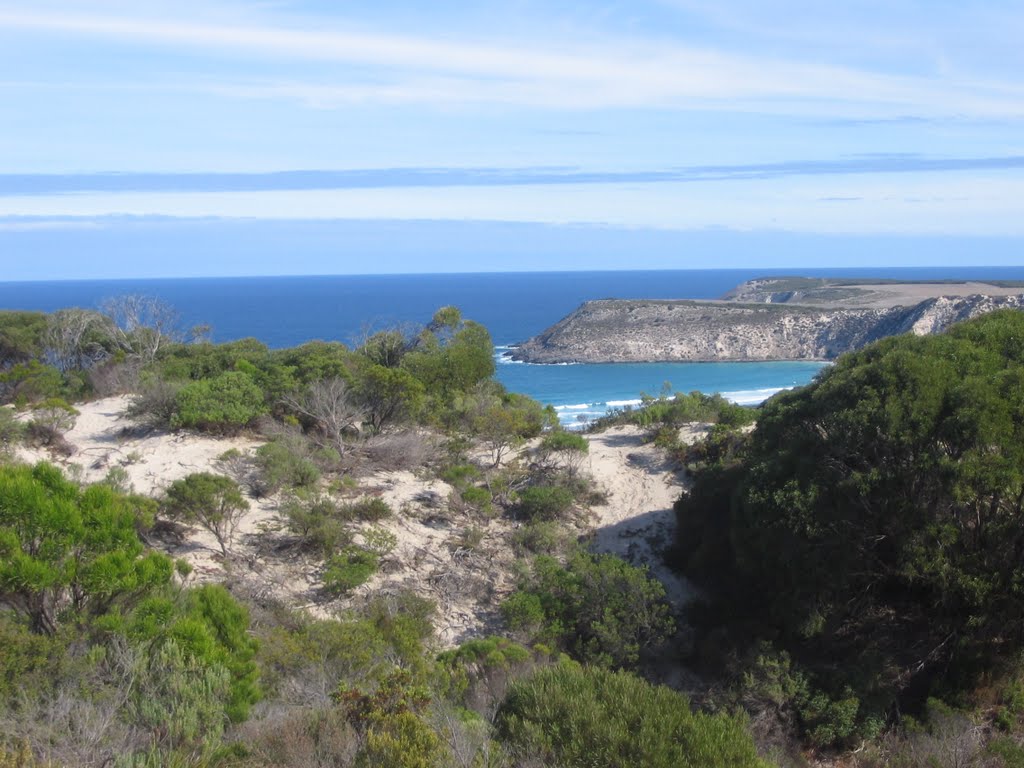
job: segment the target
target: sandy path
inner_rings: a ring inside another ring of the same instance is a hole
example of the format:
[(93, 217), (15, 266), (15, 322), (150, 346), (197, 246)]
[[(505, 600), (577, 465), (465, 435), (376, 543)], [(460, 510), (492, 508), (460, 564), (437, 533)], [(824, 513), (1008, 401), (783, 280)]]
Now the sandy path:
[[(608, 493), (608, 503), (592, 509), (597, 517), (594, 550), (613, 553), (636, 565), (649, 565), (652, 574), (664, 583), (669, 600), (679, 608), (694, 596), (694, 586), (664, 565), (663, 551), (672, 544), (675, 530), (675, 520), (672, 507), (684, 488), (684, 478), (667, 464), (662, 451), (652, 445), (643, 443), (642, 433), (637, 427), (619, 427), (589, 436), (590, 471), (599, 485)], [(703, 433), (699, 428), (692, 428), (682, 435), (683, 440), (693, 440)]]

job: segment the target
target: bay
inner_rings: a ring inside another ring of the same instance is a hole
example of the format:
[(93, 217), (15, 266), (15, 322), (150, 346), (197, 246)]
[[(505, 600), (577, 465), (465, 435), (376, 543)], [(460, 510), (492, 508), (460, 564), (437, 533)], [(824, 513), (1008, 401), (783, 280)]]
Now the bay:
[(501, 349), (541, 332), (587, 300), (606, 298), (716, 298), (745, 280), (771, 275), (877, 277), (904, 280), (972, 279), (977, 280), (1024, 280), (1024, 267), (962, 267), (958, 268), (677, 270), (601, 272), (540, 272), (355, 276), (264, 277), (80, 281), (0, 282), (0, 308), (50, 311), (69, 306), (96, 308), (107, 298), (132, 292), (156, 296), (172, 304), (180, 314), (183, 326), (210, 324), (215, 342), (254, 337), (274, 348), (292, 346), (315, 338), (356, 344), (370, 332), (387, 327), (424, 325), (439, 306), (454, 305), (489, 329), (499, 351), (498, 379), (511, 389), (557, 407), (568, 425), (639, 397), (641, 392), (657, 394), (666, 380), (677, 391), (724, 392), (738, 402), (754, 403), (783, 388), (807, 384), (821, 367), (818, 363), (623, 364), (552, 366), (509, 364), (500, 357)]

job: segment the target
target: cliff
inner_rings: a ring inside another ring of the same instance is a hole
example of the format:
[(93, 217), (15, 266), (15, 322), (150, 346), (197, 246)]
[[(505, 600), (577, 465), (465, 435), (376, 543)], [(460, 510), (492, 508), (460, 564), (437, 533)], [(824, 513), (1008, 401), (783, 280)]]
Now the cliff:
[(829, 360), (886, 336), (909, 332), (922, 334), (939, 332), (951, 324), (1003, 307), (1024, 309), (1024, 295), (935, 296), (907, 306), (794, 305), (776, 291), (766, 291), (774, 295), (758, 304), (727, 300), (710, 302), (694, 301), (610, 300), (590, 301), (542, 333), (519, 345), (511, 354), (514, 359), (534, 363), (567, 363), (808, 360)]

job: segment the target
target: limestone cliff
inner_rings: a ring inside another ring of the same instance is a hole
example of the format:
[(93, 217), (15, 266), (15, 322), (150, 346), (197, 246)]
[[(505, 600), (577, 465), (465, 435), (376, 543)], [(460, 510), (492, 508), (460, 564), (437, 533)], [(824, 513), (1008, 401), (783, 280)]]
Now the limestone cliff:
[(779, 304), (777, 294), (766, 303), (634, 300), (591, 300), (542, 333), (513, 349), (512, 358), (533, 363), (585, 362), (589, 363), (699, 361), (828, 360), (884, 337), (907, 332), (922, 334), (938, 332), (953, 323), (1002, 307), (1024, 309), (1024, 295), (935, 296), (909, 306), (871, 307)]

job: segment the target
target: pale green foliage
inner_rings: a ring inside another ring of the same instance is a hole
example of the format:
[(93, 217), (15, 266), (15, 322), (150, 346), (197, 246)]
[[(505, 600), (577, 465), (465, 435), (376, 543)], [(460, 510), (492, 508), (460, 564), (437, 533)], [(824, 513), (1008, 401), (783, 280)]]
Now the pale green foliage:
[(566, 768), (618, 768), (622, 766), (643, 766), (649, 768), (768, 768), (757, 756), (754, 745), (741, 720), (724, 715), (693, 713), (686, 698), (665, 687), (652, 685), (631, 674), (565, 663), (538, 671), (531, 677), (514, 684), (498, 715), (498, 733), (518, 755)]
[(141, 725), (161, 735), (161, 746), (172, 748), (201, 745), (205, 741), (219, 740), (227, 720), (225, 710), (230, 697), (231, 677), (227, 668), (221, 664), (198, 659), (185, 653), (174, 638), (169, 638), (138, 661), (137, 682), (131, 703), (134, 719)]

